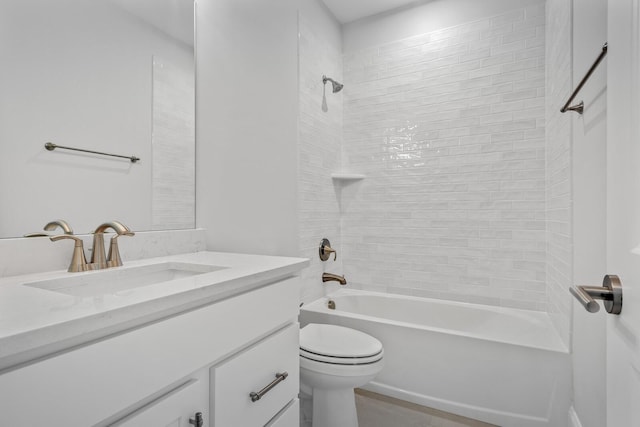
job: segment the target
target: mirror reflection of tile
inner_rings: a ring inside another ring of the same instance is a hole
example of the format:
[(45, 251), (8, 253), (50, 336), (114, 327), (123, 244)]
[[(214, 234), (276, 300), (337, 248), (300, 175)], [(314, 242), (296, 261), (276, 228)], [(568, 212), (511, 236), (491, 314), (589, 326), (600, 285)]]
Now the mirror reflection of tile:
[(195, 227), (195, 140), (195, 86), (193, 68), (193, 58), (186, 56), (183, 62), (172, 61), (154, 55), (153, 62), (152, 145), (152, 230), (185, 229)]

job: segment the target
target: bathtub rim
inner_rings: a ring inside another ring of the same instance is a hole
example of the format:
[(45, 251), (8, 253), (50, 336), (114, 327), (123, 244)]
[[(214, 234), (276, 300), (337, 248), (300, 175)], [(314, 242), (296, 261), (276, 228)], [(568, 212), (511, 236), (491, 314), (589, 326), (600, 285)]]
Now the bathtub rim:
[[(398, 326), (431, 331), (433, 332), (449, 334), (476, 340), (495, 342), (501, 344), (518, 346), (541, 351), (548, 351), (566, 354), (571, 353), (553, 325), (548, 313), (542, 311), (503, 307), (484, 304), (445, 300), (441, 299), (363, 290), (351, 289), (340, 289), (313, 301), (304, 304), (300, 307), (300, 311), (306, 311), (338, 316), (342, 316), (353, 319), (360, 319), (380, 323), (387, 323)], [(336, 309), (328, 309), (326, 304), (329, 299), (341, 296), (353, 296), (356, 295), (366, 295), (405, 300), (422, 300), (436, 304), (447, 305), (477, 309), (479, 307), (483, 309), (504, 314), (511, 314), (515, 311), (531, 316), (542, 317), (549, 328), (555, 336), (553, 345), (537, 345), (520, 342), (514, 342), (509, 340), (483, 336), (479, 334), (425, 325), (362, 314)]]

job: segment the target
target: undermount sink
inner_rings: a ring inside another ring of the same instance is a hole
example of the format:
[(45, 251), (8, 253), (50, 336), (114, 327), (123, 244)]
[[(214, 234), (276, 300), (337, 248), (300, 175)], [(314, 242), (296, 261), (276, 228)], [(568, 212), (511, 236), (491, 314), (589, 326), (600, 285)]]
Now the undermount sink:
[(83, 273), (77, 273), (77, 276), (38, 281), (23, 284), (27, 286), (74, 296), (85, 297), (113, 294), (119, 292), (207, 273), (228, 268), (212, 265), (176, 262), (164, 262), (160, 263), (137, 267), (108, 269)]

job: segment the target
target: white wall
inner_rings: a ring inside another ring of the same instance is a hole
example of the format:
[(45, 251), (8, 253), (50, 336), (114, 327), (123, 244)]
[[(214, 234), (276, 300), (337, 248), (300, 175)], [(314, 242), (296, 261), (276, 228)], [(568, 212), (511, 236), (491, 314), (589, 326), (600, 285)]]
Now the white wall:
[(250, 0), (199, 0), (197, 4), (197, 116), (196, 121), (197, 225), (207, 229), (208, 249), (266, 254), (293, 255), (298, 254), (297, 213), (297, 119), (298, 97), (297, 62), (297, 1), (281, 0), (265, 2)]
[(572, 271), (572, 231), (571, 144), (571, 113), (560, 114), (559, 110), (573, 89), (572, 76), (571, 0), (549, 0), (547, 4), (546, 89), (546, 150), (547, 250), (547, 294), (548, 310), (556, 328), (565, 342), (569, 346), (571, 303), (568, 288), (573, 284)]
[[(571, 115), (573, 133), (572, 144), (573, 218), (573, 282), (577, 285), (600, 285), (606, 270), (606, 129), (607, 116), (606, 105), (606, 92), (607, 62), (606, 58), (598, 67), (576, 99), (585, 103), (584, 114), (566, 113)], [(574, 407), (583, 427), (600, 427), (606, 425), (606, 319), (608, 315), (604, 309), (596, 314), (589, 313), (571, 297), (573, 307), (572, 328)], [(573, 78), (574, 86), (581, 80), (599, 53), (607, 37), (607, 0), (590, 0), (573, 3)]]
[(364, 48), (442, 29), (481, 19), (488, 16), (497, 15), (511, 9), (516, 9), (541, 2), (537, 0), (433, 0), (418, 6), (411, 5), (400, 10), (391, 11), (346, 24), (343, 29), (343, 52), (347, 53)]
[[(57, 2), (38, 0), (28, 2), (16, 1), (0, 1), (0, 52), (4, 66), (0, 68), (0, 198), (0, 237), (17, 236), (40, 230), (47, 222), (59, 218), (67, 219), (77, 233), (91, 232), (103, 221), (118, 219), (136, 231), (151, 229), (151, 164), (152, 59), (154, 55), (193, 67), (192, 47), (180, 43), (107, 0), (96, 1), (68, 0)], [(46, 152), (44, 145), (48, 140), (57, 144), (141, 157), (141, 161), (135, 164), (122, 160), (62, 151)]]
[(598, 427), (606, 425), (605, 357), (606, 353), (606, 315), (603, 309), (597, 314), (589, 313), (569, 295), (568, 290), (571, 285), (600, 285), (606, 268), (606, 145), (606, 60), (601, 64), (581, 91), (575, 102), (585, 101), (584, 115), (569, 112), (562, 115), (559, 110), (600, 52), (607, 35), (606, 21), (607, 11), (607, 0), (593, 0), (576, 3), (571, 0), (547, 0), (547, 124), (548, 230), (549, 252), (548, 256), (549, 310), (555, 325), (565, 341), (571, 345), (573, 364), (573, 405), (578, 421), (571, 419), (584, 427)]
[[(342, 83), (343, 75), (341, 27), (320, 0), (305, 0), (300, 3), (299, 28), (299, 73), (300, 77), (299, 110), (299, 146), (298, 171), (300, 255), (311, 260), (310, 267), (302, 272), (303, 286), (301, 292), (301, 300), (306, 302), (319, 298), (330, 285), (322, 285), (321, 276), (324, 271), (341, 274), (343, 257), (341, 246), (339, 195), (341, 190), (331, 179), (331, 173), (341, 170), (341, 158), (343, 118), (343, 93), (332, 93), (331, 84), (323, 85), (321, 76), (326, 75)], [(330, 239), (333, 248), (339, 252), (337, 261), (322, 262), (318, 255), (318, 246), (323, 237)], [(323, 92), (326, 99), (327, 111), (322, 110)]]

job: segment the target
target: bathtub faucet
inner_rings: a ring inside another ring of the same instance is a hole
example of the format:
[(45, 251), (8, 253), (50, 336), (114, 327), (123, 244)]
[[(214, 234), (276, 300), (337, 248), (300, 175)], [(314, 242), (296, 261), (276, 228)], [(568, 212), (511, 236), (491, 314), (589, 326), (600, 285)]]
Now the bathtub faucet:
[(332, 281), (336, 281), (340, 283), (340, 285), (346, 285), (347, 283), (346, 279), (342, 276), (330, 273), (323, 273), (322, 277), (322, 281), (325, 282)]

